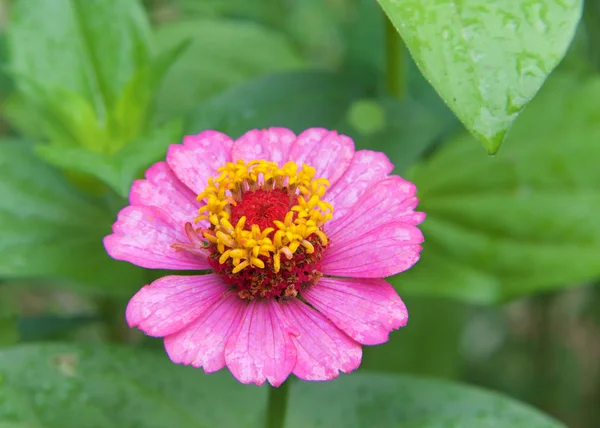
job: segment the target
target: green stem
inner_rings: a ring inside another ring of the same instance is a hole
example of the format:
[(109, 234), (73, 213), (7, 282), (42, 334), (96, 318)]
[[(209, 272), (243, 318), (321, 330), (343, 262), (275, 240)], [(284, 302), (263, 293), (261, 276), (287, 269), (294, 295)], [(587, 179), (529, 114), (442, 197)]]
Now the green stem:
[(386, 23), (385, 31), (386, 45), (386, 76), (387, 90), (389, 94), (397, 98), (404, 98), (406, 89), (405, 87), (406, 77), (405, 63), (403, 55), (404, 52), (402, 40), (394, 25), (387, 16), (385, 17)]
[(277, 388), (273, 387), (269, 387), (266, 428), (280, 428), (284, 426), (286, 412), (288, 400), (288, 390), (290, 381), (288, 380)]

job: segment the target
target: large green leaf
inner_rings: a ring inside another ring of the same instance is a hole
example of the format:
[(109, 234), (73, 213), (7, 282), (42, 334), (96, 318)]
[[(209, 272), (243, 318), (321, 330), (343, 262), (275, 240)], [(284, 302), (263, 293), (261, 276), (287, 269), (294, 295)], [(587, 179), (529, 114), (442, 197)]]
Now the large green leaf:
[(60, 281), (66, 285), (86, 285), (85, 289), (93, 292), (126, 295), (142, 283), (141, 270), (124, 263), (112, 260), (103, 249), (102, 238), (110, 232), (110, 226), (114, 220), (113, 215), (95, 206), (74, 190), (59, 173), (42, 162), (21, 142), (1, 142), (0, 147), (0, 226), (0, 278), (44, 278), (48, 281)]
[(521, 403), (492, 392), (443, 381), (420, 379), (415, 377), (385, 374), (356, 373), (325, 384), (311, 383), (299, 383), (293, 385), (285, 428), (326, 427), (342, 427), (346, 428), (363, 427), (442, 428), (451, 426), (465, 428), (499, 428), (503, 427), (556, 428), (564, 426), (535, 410)]
[(424, 75), (470, 131), (481, 140), (490, 153), (495, 153), (501, 145), (512, 122), (538, 90), (548, 75), (563, 57), (572, 38), (581, 14), (583, 0), (550, 0), (532, 1), (480, 0), (378, 0), (400, 33)]
[(465, 322), (469, 315), (469, 306), (463, 303), (446, 299), (424, 298), (417, 298), (413, 296), (401, 296), (409, 311), (409, 321), (408, 326), (390, 334), (390, 339), (387, 343), (377, 346), (363, 347), (363, 359), (361, 368), (376, 371), (406, 373), (431, 376), (450, 379), (458, 377), (461, 366), (461, 348), (457, 346), (463, 333)]
[(138, 177), (143, 169), (149, 167), (152, 163), (164, 158), (169, 144), (179, 142), (181, 135), (181, 121), (173, 121), (151, 132), (129, 144), (113, 155), (106, 155), (92, 152), (76, 147), (65, 148), (47, 145), (36, 146), (36, 152), (45, 160), (54, 165), (67, 170), (88, 175), (98, 179), (108, 185), (123, 197), (127, 197), (133, 180)]
[(158, 28), (154, 40), (159, 51), (170, 49), (188, 38), (191, 42), (190, 46), (168, 72), (158, 94), (157, 114), (159, 118), (178, 116), (187, 113), (192, 106), (232, 85), (268, 72), (302, 67), (302, 63), (289, 42), (284, 36), (253, 23), (221, 19), (200, 19), (172, 23)]
[(202, 370), (173, 365), (163, 352), (158, 353), (99, 345), (27, 345), (0, 351), (0, 427), (3, 423), (28, 424), (42, 428), (98, 428), (129, 427), (162, 428), (262, 427), (266, 400), (266, 389), (240, 385), (227, 372), (206, 376)]
[(600, 77), (556, 73), (516, 123), (504, 150), (495, 157), (486, 158), (473, 143), (473, 138), (465, 134), (451, 141), (430, 159), (416, 167), (410, 177), (419, 187), (420, 207), (428, 216), (422, 227), (426, 238), (421, 260), (414, 268), (392, 280), (403, 293), (449, 296), (477, 302), (493, 302), (558, 288), (600, 276), (600, 215), (600, 170), (596, 164), (600, 154), (600, 121), (597, 104), (600, 94)]
[[(149, 352), (96, 344), (92, 345), (25, 345), (0, 351), (0, 403), (0, 423), (25, 424), (46, 428), (99, 428), (121, 426), (166, 427), (263, 427), (268, 387), (260, 388), (238, 384), (228, 373), (207, 376), (201, 370), (173, 365), (164, 353), (154, 354)], [(522, 426), (530, 428), (550, 428), (562, 426), (525, 405), (491, 392), (444, 382), (387, 374), (364, 374), (348, 375), (328, 383), (292, 382), (285, 427), (383, 427), (398, 426), (415, 428), (456, 426), (476, 428)]]
[(150, 53), (149, 43), (150, 33), (149, 24), (138, 0), (123, 1), (119, 0), (17, 0), (12, 3), (10, 25), (8, 31), (11, 55), (10, 69), (16, 74), (20, 89), (35, 98), (36, 89), (28, 83), (34, 82), (48, 92), (58, 88), (80, 94), (92, 105), (99, 118), (106, 119), (108, 110), (114, 105), (124, 87), (133, 77), (136, 72), (147, 63)]

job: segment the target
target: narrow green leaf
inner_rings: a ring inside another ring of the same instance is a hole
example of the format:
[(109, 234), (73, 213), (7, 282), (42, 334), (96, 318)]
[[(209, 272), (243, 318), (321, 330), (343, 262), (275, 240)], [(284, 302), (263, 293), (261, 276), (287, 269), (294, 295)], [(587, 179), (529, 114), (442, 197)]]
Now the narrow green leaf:
[(139, 70), (125, 87), (112, 112), (116, 128), (115, 134), (120, 137), (113, 146), (119, 148), (139, 137), (151, 126), (155, 108), (155, 98), (159, 87), (168, 70), (190, 45), (189, 39), (184, 41), (163, 52), (152, 60), (151, 64)]
[(428, 214), (422, 227), (426, 240), (421, 260), (415, 267), (392, 280), (403, 293), (445, 296), (473, 301), (490, 303), (569, 286), (598, 277), (600, 273), (600, 215), (600, 170), (596, 164), (600, 154), (600, 124), (596, 99), (600, 99), (600, 77), (575, 74), (555, 74), (517, 122), (504, 150), (495, 157), (487, 158), (481, 154), (469, 135), (461, 136), (451, 141), (428, 160), (414, 168), (409, 177), (418, 185), (420, 201), (419, 208)]
[(23, 142), (1, 142), (0, 147), (0, 234), (0, 277), (17, 279), (47, 277), (45, 282), (58, 282), (65, 286), (79, 286), (79, 289), (101, 294), (108, 293), (119, 295), (127, 295), (142, 282), (141, 270), (122, 262), (113, 261), (106, 253), (101, 239), (110, 232), (110, 226), (114, 220), (113, 215), (92, 204), (70, 186), (60, 174), (39, 160)]
[(110, 109), (126, 84), (141, 66), (147, 63), (149, 56), (150, 27), (143, 10), (137, 0), (124, 1), (113, 0), (15, 0), (11, 8), (11, 17), (8, 34), (11, 57), (10, 67), (17, 76), (17, 85), (34, 99), (36, 91), (18, 77), (22, 75), (37, 83), (49, 92), (58, 88), (80, 94), (93, 105), (98, 117), (105, 119)]
[(454, 426), (464, 428), (518, 427), (537, 428), (558, 428), (564, 426), (528, 406), (501, 395), (480, 389), (442, 381), (420, 379), (416, 377), (387, 374), (369, 374), (365, 372), (342, 377), (327, 383), (294, 383), (292, 388), (285, 428), (324, 427), (343, 427), (348, 428), (361, 427), (386, 428), (391, 427), (414, 428), (440, 428)]
[(0, 398), (3, 404), (0, 408), (0, 425), (4, 422), (39, 425), (45, 428), (102, 428), (125, 427), (163, 428), (234, 427), (239, 428), (264, 426), (264, 410), (266, 406), (266, 389), (241, 385), (226, 372), (207, 376), (202, 370), (174, 365), (163, 352), (153, 353), (138, 349), (130, 349), (96, 344), (92, 345), (25, 345), (0, 351)]
[(159, 120), (184, 115), (197, 103), (235, 84), (264, 73), (302, 67), (302, 62), (284, 36), (254, 23), (230, 20), (199, 19), (172, 23), (158, 28), (155, 37), (155, 42), (159, 52), (169, 51), (174, 47), (186, 40), (191, 40), (190, 45), (168, 71), (158, 95), (157, 114)]
[(36, 153), (47, 162), (65, 170), (89, 175), (107, 184), (121, 196), (127, 197), (132, 181), (139, 176), (143, 170), (155, 162), (165, 157), (168, 145), (179, 142), (181, 138), (182, 122), (177, 120), (169, 123), (148, 133), (143, 137), (138, 139), (127, 145), (114, 155), (106, 155), (95, 153), (79, 148), (64, 148), (46, 145), (36, 146)]
[(581, 15), (583, 0), (506, 1), (499, 0), (378, 0), (400, 33), (422, 72), (463, 123), (484, 145), (490, 153), (496, 153), (503, 142), (512, 122), (536, 93), (546, 78), (563, 57), (572, 39)]

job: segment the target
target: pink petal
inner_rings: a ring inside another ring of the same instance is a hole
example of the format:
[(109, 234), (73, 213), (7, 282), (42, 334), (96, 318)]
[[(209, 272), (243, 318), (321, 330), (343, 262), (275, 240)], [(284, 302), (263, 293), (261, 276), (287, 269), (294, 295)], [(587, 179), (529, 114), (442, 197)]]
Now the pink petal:
[(206, 275), (182, 276), (169, 276), (158, 279), (151, 284), (145, 286), (138, 291), (130, 301), (126, 310), (126, 318), (130, 327), (136, 327), (151, 336), (161, 337), (169, 335), (179, 331), (194, 321), (226, 293), (229, 288), (217, 274), (208, 274)]
[(360, 345), (342, 332), (322, 315), (297, 299), (294, 299), (281, 305), (288, 322), (299, 330), (300, 334), (292, 338), (297, 351), (297, 361), (293, 371), (295, 375), (304, 380), (317, 381), (329, 380), (337, 377), (340, 371), (348, 373), (356, 369), (360, 365), (362, 356), (362, 349)]
[(231, 160), (230, 153), (233, 142), (228, 136), (216, 131), (205, 131), (197, 135), (184, 137), (183, 144), (174, 144), (169, 147), (167, 155), (167, 162), (177, 177), (197, 195), (205, 189), (208, 183), (208, 178), (216, 175), (216, 170), (227, 162)]
[(414, 226), (424, 220), (424, 214), (413, 212), (419, 200), (413, 196), (417, 190), (414, 185), (397, 176), (393, 176), (377, 183), (370, 191), (365, 193), (343, 217), (334, 219), (326, 224), (325, 231), (331, 241), (323, 257), (323, 272), (328, 275), (372, 278), (389, 276), (410, 268), (419, 258), (423, 236), (420, 230)]
[(287, 325), (278, 303), (273, 300), (253, 300), (247, 307), (237, 328), (227, 342), (225, 350), (225, 360), (234, 377), (244, 384), (253, 383), (259, 385), (263, 384), (266, 379), (272, 386), (278, 386), (286, 380), (296, 363), (296, 350), (291, 338), (292, 331)]
[(104, 238), (104, 244), (109, 255), (115, 259), (127, 261), (136, 265), (147, 268), (182, 270), (199, 270), (210, 269), (208, 259), (182, 251), (177, 251), (170, 246), (176, 242), (189, 243), (188, 239), (184, 232), (184, 225), (175, 221), (159, 208), (144, 206), (127, 206), (118, 213), (117, 221), (113, 226), (113, 234)]
[(329, 202), (334, 206), (334, 215), (336, 219), (344, 216), (347, 212), (359, 199), (366, 191), (372, 189), (375, 184), (385, 179), (394, 167), (385, 154), (366, 150), (356, 151), (348, 168), (344, 174), (326, 193), (324, 199)]
[(354, 154), (354, 143), (349, 137), (337, 134), (337, 132), (319, 128), (312, 128), (306, 130), (300, 134), (290, 150), (289, 159), (299, 164), (306, 164), (315, 168), (317, 178), (322, 177), (327, 178), (332, 186), (344, 173), (348, 167)]
[[(371, 230), (389, 222), (400, 221), (409, 224), (416, 225), (423, 221), (424, 213), (415, 213), (414, 210), (419, 200), (413, 196), (416, 194), (416, 186), (398, 176), (391, 176), (375, 183), (356, 201), (352, 192), (346, 191), (337, 195), (337, 203), (334, 207), (334, 218), (326, 224), (326, 233), (337, 240), (342, 239), (347, 235), (355, 235), (356, 231)], [(338, 215), (337, 210), (337, 204), (341, 203), (346, 209), (351, 201), (355, 201), (346, 212), (347, 215)], [(348, 201), (343, 200), (348, 195)]]
[(206, 373), (211, 373), (219, 370), (225, 366), (225, 358), (224, 353), (225, 345), (233, 330), (237, 328), (242, 314), (247, 305), (245, 301), (241, 300), (235, 292), (229, 292), (224, 295), (192, 323), (181, 331), (165, 338), (165, 348), (172, 361), (176, 363), (198, 367), (203, 367)]
[(196, 195), (176, 177), (166, 162), (158, 162), (148, 169), (145, 174), (146, 180), (137, 180), (133, 182), (129, 198), (131, 205), (144, 205), (157, 207), (168, 213), (173, 220), (180, 224), (184, 224), (187, 222), (193, 222), (198, 213), (200, 203), (196, 201)]
[(293, 143), (296, 139), (296, 135), (291, 131), (285, 128), (271, 128), (264, 130), (251, 130), (239, 138), (234, 144), (231, 153), (232, 160), (235, 161), (242, 159), (246, 161), (255, 160), (264, 160), (276, 162), (281, 166), (289, 160), (289, 153)]
[(423, 236), (420, 230), (416, 227), (399, 222), (387, 224), (377, 229), (355, 237), (352, 241), (348, 240), (340, 241), (333, 240), (324, 252), (322, 264), (322, 272), (327, 275), (361, 278), (380, 278), (390, 276), (406, 270), (413, 266), (419, 259), (419, 254), (422, 248), (418, 243), (423, 242)]
[(384, 280), (378, 279), (340, 279), (323, 277), (315, 286), (301, 293), (304, 298), (338, 327), (356, 341), (366, 345), (374, 345), (386, 342), (389, 337), (389, 332), (406, 325), (408, 318), (408, 313), (404, 304), (392, 286)]

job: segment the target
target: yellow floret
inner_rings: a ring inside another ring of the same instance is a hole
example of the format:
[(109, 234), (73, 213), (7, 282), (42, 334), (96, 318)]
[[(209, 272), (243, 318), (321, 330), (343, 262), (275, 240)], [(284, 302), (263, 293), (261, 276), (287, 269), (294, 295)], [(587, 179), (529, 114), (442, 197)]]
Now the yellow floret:
[[(196, 198), (204, 204), (200, 209), (196, 222), (207, 219), (212, 227), (203, 231), (205, 238), (216, 246), (220, 254), (219, 263), (223, 264), (231, 258), (234, 268), (232, 272), (236, 273), (249, 266), (263, 269), (266, 265), (259, 257), (273, 257), (273, 265), (276, 272), (280, 270), (282, 253), (289, 261), (301, 245), (309, 255), (314, 252), (314, 246), (306, 239), (315, 233), (322, 245), (327, 245), (327, 237), (320, 227), (333, 217), (333, 205), (321, 200), (330, 184), (326, 178), (315, 178), (315, 169), (306, 165), (299, 168), (295, 162), (288, 162), (280, 168), (277, 163), (260, 160), (245, 162), (239, 159), (236, 163), (230, 162), (217, 170), (219, 175), (215, 178), (209, 178), (207, 187)], [(275, 188), (284, 189), (297, 198), (297, 202), (287, 214), (283, 222), (274, 220), (274, 228), (261, 229), (253, 224), (249, 231), (245, 226), (246, 217), (241, 217), (234, 227), (230, 222), (230, 206), (241, 200), (244, 192), (259, 189), (271, 190)]]

